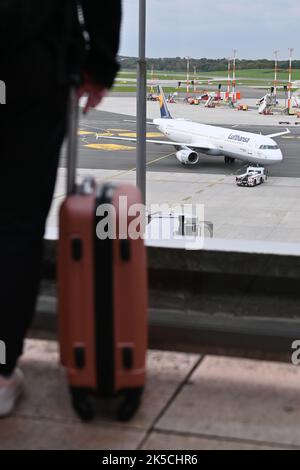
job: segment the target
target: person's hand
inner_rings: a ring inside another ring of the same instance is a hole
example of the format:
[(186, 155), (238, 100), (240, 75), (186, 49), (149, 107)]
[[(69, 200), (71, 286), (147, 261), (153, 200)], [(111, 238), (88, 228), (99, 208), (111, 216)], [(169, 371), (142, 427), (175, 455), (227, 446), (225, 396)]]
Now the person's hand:
[(92, 81), (89, 75), (85, 75), (84, 78), (83, 84), (79, 87), (78, 92), (78, 99), (87, 94), (87, 101), (83, 110), (84, 115), (92, 108), (96, 107), (100, 103), (107, 93), (107, 89), (103, 86)]

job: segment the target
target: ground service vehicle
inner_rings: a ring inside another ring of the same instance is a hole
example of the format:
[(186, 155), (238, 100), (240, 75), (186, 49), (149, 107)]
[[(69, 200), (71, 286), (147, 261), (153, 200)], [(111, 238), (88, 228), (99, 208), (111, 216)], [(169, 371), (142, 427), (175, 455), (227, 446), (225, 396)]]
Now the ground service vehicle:
[(267, 176), (266, 171), (264, 167), (255, 167), (249, 166), (244, 174), (237, 176), (236, 177), (236, 182), (238, 186), (255, 186), (263, 183), (267, 180)]

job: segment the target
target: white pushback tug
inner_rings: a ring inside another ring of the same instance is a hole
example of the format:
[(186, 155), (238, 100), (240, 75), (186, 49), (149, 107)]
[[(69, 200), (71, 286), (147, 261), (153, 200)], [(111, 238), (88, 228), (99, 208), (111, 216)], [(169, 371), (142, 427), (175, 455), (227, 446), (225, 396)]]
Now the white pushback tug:
[(239, 186), (255, 186), (263, 183), (267, 181), (267, 173), (264, 167), (257, 167), (249, 166), (246, 171), (246, 172), (240, 175), (236, 176), (236, 184)]

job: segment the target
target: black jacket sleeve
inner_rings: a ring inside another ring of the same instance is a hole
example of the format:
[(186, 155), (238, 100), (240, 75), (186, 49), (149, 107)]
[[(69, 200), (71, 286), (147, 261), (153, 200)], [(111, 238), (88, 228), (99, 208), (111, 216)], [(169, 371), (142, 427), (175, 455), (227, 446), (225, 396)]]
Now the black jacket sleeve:
[(90, 38), (90, 47), (87, 54), (87, 59), (85, 65), (85, 69), (91, 76), (93, 80), (99, 82), (106, 87), (110, 88), (119, 69), (119, 66), (116, 57), (119, 47), (121, 15), (121, 0), (81, 0), (81, 4), (84, 16), (85, 26)]

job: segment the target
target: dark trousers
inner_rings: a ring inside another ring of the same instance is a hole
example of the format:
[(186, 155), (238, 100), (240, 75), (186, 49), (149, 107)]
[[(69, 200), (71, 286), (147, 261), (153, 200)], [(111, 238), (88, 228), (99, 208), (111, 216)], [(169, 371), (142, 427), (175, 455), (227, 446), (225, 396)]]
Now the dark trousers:
[(6, 346), (6, 365), (0, 365), (0, 374), (9, 375), (15, 367), (18, 358), (22, 353), (24, 338), (33, 317), (39, 285), (45, 223), (52, 199), (61, 144), (65, 134), (68, 87), (58, 83), (55, 77), (55, 57), (52, 51), (41, 45), (30, 45), (11, 60), (5, 58), (0, 66), (0, 79), (5, 80), (7, 93), (7, 105), (0, 105), (0, 340), (4, 341)]

